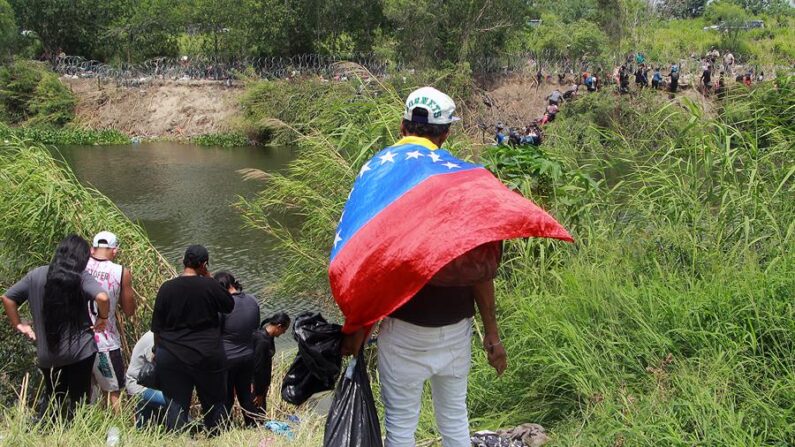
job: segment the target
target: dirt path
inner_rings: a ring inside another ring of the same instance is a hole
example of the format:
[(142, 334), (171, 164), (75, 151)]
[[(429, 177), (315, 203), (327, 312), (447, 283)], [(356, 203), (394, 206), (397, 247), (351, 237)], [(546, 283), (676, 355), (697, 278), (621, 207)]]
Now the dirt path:
[(148, 137), (187, 137), (230, 130), (233, 118), (239, 111), (239, 97), (244, 89), (237, 87), (226, 87), (222, 83), (206, 81), (184, 81), (153, 82), (139, 87), (118, 87), (112, 84), (103, 84), (100, 89), (96, 79), (72, 79), (65, 77), (61, 79), (78, 97), (77, 120), (83, 126), (100, 129), (115, 129), (133, 136)]

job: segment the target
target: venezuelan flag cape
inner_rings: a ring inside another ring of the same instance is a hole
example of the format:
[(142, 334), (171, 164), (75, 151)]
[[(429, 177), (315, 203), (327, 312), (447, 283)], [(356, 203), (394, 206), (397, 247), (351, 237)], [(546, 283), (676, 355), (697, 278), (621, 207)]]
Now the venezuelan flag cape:
[(407, 137), (377, 154), (361, 168), (346, 204), (334, 239), (329, 270), (329, 277), (333, 295), (345, 317), (343, 332), (348, 333), (373, 324), (393, 312), (411, 298), (445, 265), (468, 251), (485, 243), (516, 238), (543, 237), (574, 241), (567, 231), (549, 215), (531, 201), (508, 189), (488, 171), (481, 166), (461, 161), (424, 138)]

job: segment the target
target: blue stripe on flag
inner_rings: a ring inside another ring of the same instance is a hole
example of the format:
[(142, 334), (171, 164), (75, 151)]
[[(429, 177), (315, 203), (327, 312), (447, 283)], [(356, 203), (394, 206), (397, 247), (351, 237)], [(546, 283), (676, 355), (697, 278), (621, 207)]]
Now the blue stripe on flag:
[(426, 179), (434, 175), (465, 171), (482, 167), (478, 165), (462, 161), (445, 150), (439, 149), (433, 151), (419, 145), (408, 144), (384, 149), (369, 160), (358, 174), (349, 198), (345, 206), (341, 221), (336, 231), (331, 256), (332, 260), (358, 230), (384, 209), (414, 187)]

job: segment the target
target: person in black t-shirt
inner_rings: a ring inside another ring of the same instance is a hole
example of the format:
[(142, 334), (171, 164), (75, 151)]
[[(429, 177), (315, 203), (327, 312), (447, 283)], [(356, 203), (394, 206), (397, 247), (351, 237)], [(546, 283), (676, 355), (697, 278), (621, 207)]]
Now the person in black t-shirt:
[(216, 434), (225, 414), (226, 393), (225, 366), (226, 359), (221, 338), (219, 313), (228, 313), (233, 310), (235, 303), (230, 293), (211, 277), (208, 270), (209, 254), (205, 247), (197, 244), (187, 248), (183, 261), (184, 269), (183, 275), (165, 282), (158, 291), (151, 322), (151, 330), (155, 336), (155, 361), (157, 378), (168, 405), (166, 417), (166, 427), (170, 430), (181, 429), (187, 422), (192, 393), (196, 389), (204, 417), (204, 424), (211, 434)]
[(241, 284), (230, 272), (217, 272), (213, 277), (235, 298), (235, 305), (233, 311), (221, 317), (221, 331), (226, 358), (227, 384), (227, 412), (231, 417), (235, 396), (242, 410), (244, 421), (247, 427), (254, 427), (257, 423), (253, 418), (255, 411), (251, 391), (251, 383), (254, 361), (253, 336), (260, 324), (260, 309), (255, 297), (244, 292)]
[(253, 369), (254, 403), (258, 414), (265, 414), (267, 399), (267, 394), (271, 383), (272, 367), (272, 360), (276, 352), (275, 343), (275, 339), (286, 332), (291, 322), (290, 318), (285, 312), (280, 312), (263, 321), (261, 329), (254, 333), (254, 365)]

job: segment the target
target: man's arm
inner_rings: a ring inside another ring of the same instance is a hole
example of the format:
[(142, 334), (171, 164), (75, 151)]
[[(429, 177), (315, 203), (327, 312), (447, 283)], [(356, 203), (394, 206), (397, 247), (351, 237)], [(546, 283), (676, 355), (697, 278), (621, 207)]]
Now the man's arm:
[(101, 332), (105, 330), (107, 326), (107, 322), (109, 314), (110, 306), (110, 300), (106, 292), (101, 292), (95, 296), (95, 300), (97, 307), (97, 316), (93, 328), (95, 332)]
[(130, 317), (134, 315), (137, 308), (134, 292), (132, 286), (132, 277), (129, 269), (124, 268), (122, 273), (121, 286), (120, 303), (125, 316)]
[(5, 296), (2, 296), (3, 305), (12, 327), (32, 340), (36, 341), (36, 335), (30, 325), (22, 324), (21, 321), (18, 310), (18, 306), (17, 302)]
[(493, 278), (474, 285), (475, 299), (484, 327), (484, 337), (483, 342), (487, 355), (489, 363), (496, 370), (498, 375), (501, 375), (507, 367), (507, 354), (500, 340), (496, 316), (495, 296)]

